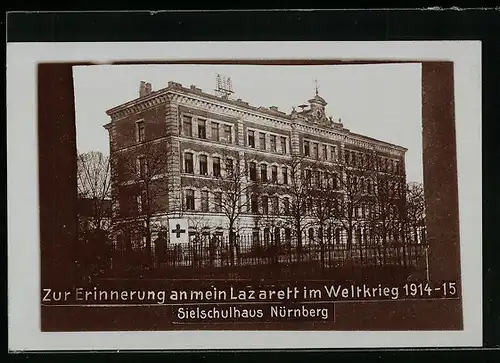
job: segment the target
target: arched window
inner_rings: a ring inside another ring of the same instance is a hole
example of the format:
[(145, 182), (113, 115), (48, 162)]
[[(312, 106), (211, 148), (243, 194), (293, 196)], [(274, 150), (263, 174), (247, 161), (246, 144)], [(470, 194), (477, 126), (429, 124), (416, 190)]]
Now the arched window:
[(268, 179), (267, 174), (267, 164), (261, 164), (260, 167), (260, 180), (263, 182), (267, 182)]
[(274, 242), (276, 246), (279, 246), (281, 243), (281, 231), (279, 227), (275, 227), (274, 230)]
[(200, 174), (203, 175), (207, 175), (208, 173), (208, 164), (207, 155), (203, 155), (203, 154), (199, 156), (199, 166)]
[(257, 181), (257, 176), (256, 163), (254, 162), (250, 162), (249, 165), (249, 172), (250, 180), (253, 181)]
[(270, 230), (269, 228), (265, 228), (264, 231), (264, 242), (265, 246), (269, 245), (270, 241)]
[(313, 228), (309, 228), (308, 231), (308, 239), (310, 244), (312, 244), (314, 241), (314, 230)]
[(290, 228), (285, 228), (284, 231), (284, 236), (286, 244), (290, 246), (292, 241), (292, 237), (291, 230)]
[(221, 168), (220, 157), (214, 157), (212, 158), (213, 164), (213, 174), (215, 177), (219, 177), (221, 174)]
[(195, 203), (194, 190), (190, 189), (187, 189), (185, 192), (185, 201), (186, 209), (189, 210), (195, 210)]
[(190, 173), (190, 174), (194, 173), (193, 162), (193, 154), (189, 152), (186, 152), (184, 155), (184, 172), (186, 173)]
[(251, 197), (251, 212), (254, 213), (258, 213), (258, 198), (257, 194), (252, 194)]

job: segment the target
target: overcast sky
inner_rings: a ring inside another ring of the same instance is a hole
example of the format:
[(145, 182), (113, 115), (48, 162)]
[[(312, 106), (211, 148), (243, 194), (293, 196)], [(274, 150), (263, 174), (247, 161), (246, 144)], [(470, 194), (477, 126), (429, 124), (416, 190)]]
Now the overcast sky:
[(327, 115), (342, 119), (344, 126), (354, 132), (408, 148), (406, 163), (408, 181), (422, 181), (421, 77), (419, 64), (396, 64), (388, 65), (283, 66), (207, 65), (125, 65), (79, 66), (74, 68), (75, 106), (76, 111), (77, 145), (79, 153), (96, 150), (109, 154), (108, 133), (102, 126), (109, 122), (109, 117), (104, 113), (108, 109), (138, 97), (139, 84), (141, 80), (151, 83), (153, 90), (164, 88), (170, 80), (189, 86), (194, 85), (212, 94), (216, 84), (216, 72), (231, 77), (234, 93), (233, 98), (240, 98), (254, 106), (277, 106), (280, 110), (289, 113), (293, 107), (304, 103), (314, 96), (316, 78), (319, 85), (319, 94), (329, 103), (326, 107)]

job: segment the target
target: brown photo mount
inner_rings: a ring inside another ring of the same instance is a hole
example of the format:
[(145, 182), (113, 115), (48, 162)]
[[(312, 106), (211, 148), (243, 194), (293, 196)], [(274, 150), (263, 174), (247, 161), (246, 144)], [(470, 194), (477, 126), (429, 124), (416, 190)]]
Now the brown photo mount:
[[(188, 324), (178, 324), (173, 317), (175, 306), (149, 305), (114, 306), (41, 305), (41, 331), (73, 331), (233, 330), (346, 330), (355, 331), (463, 330), (462, 298), (451, 299), (423, 299), (392, 301), (355, 301), (336, 303), (332, 311), (335, 318), (324, 322), (320, 319), (281, 321), (240, 321), (212, 324), (201, 321)], [(93, 63), (48, 63), (38, 65), (38, 130), (40, 217), (41, 286), (56, 291), (72, 289), (79, 284), (77, 268), (77, 160), (73, 66), (89, 65)], [(424, 182), (425, 189), (427, 241), (430, 247), (428, 254), (428, 270), (431, 281), (452, 281), (461, 282), (457, 168), (454, 104), (454, 78), (452, 62), (384, 61), (326, 61), (300, 60), (252, 61), (241, 60), (237, 61), (121, 62), (114, 64), (186, 64), (325, 65), (400, 63), (420, 63), (422, 68), (422, 126)], [(226, 284), (208, 279), (174, 280), (163, 281), (159, 286), (148, 280), (135, 279), (118, 283), (114, 287), (123, 289), (144, 284), (154, 288), (202, 289), (214, 284)], [(261, 284), (261, 280), (234, 282), (235, 287), (250, 283)], [(266, 280), (265, 285), (276, 284), (286, 286), (287, 282)], [(314, 282), (303, 280), (296, 283), (303, 285)]]

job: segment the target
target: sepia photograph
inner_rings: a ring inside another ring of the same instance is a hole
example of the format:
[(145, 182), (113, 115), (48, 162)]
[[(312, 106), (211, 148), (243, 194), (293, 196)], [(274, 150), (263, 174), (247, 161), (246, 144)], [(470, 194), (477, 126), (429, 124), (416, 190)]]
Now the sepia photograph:
[(387, 279), (405, 282), (410, 275), (424, 279), (428, 273), (424, 188), (423, 184), (420, 64), (402, 65), (272, 66), (142, 65), (80, 66), (73, 69), (74, 78), (78, 169), (78, 230), (82, 248), (81, 277), (88, 280), (145, 276), (158, 278), (227, 279), (337, 279), (382, 282)]
[[(34, 315), (41, 333), (65, 336), (86, 332), (97, 344), (99, 334), (123, 334), (132, 338), (129, 349), (145, 347), (133, 334), (186, 334), (169, 342), (170, 349), (233, 347), (249, 347), (252, 334), (270, 334), (270, 341), (257, 343), (258, 347), (287, 346), (290, 332), (304, 337), (300, 347), (388, 347), (472, 344), (471, 336), (480, 330), (480, 322), (471, 324), (482, 310), (478, 300), (482, 277), (472, 271), (480, 262), (480, 233), (471, 226), (477, 213), (463, 197), (477, 192), (466, 171), (475, 163), (471, 152), (480, 122), (472, 107), (463, 106), (480, 98), (464, 95), (470, 84), (481, 84), (470, 59), (461, 60), (467, 44), (450, 43), (404, 42), (408, 47), (380, 42), (380, 48), (357, 58), (351, 48), (286, 41), (280, 50), (267, 51), (274, 43), (254, 43), (252, 49), (238, 42), (215, 45), (206, 43), (172, 44), (168, 52), (158, 44), (136, 43), (149, 51), (128, 58), (118, 45), (99, 59), (98, 46), (84, 57), (36, 62), (36, 126), (39, 236), (33, 260), (37, 267)], [(204, 334), (220, 334), (224, 343), (214, 337), (209, 344)], [(215, 53), (224, 57), (207, 57), (208, 47)], [(425, 58), (430, 49), (436, 49), (434, 58)], [(463, 144), (464, 134), (472, 144)]]

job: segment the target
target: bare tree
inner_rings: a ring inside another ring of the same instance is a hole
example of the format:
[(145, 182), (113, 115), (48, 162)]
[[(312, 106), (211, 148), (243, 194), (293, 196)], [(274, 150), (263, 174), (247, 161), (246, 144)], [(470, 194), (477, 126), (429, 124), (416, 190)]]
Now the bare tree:
[[(405, 202), (404, 195), (404, 185), (401, 178), (384, 170), (378, 168), (373, 171), (372, 178), (374, 185), (372, 204), (369, 215), (369, 223), (372, 237), (376, 245), (383, 250), (383, 263), (387, 262), (388, 254), (387, 256), (389, 246), (394, 244), (403, 238), (402, 234), (404, 225)], [(398, 245), (395, 250), (399, 251)]]
[(311, 176), (309, 168), (310, 164), (302, 155), (294, 155), (286, 164), (289, 176), (287, 185), (284, 186), (284, 192), (291, 197), (284, 198), (282, 203), (283, 217), (295, 236), (298, 260), (302, 260), (303, 248), (303, 234), (305, 230), (312, 226), (314, 222), (308, 212), (311, 205)]
[(222, 213), (226, 218), (228, 223), (229, 237), (229, 254), (230, 264), (234, 266), (235, 254), (236, 234), (235, 227), (241, 215), (251, 210), (252, 204), (260, 191), (259, 184), (255, 177), (256, 170), (251, 169), (252, 165), (243, 157), (238, 154), (234, 155), (227, 154), (222, 156), (220, 163), (220, 169), (213, 172), (213, 177), (210, 182), (210, 189), (213, 194), (212, 203), (212, 210)]
[(336, 178), (337, 173), (332, 174), (325, 172), (321, 166), (313, 170), (313, 176), (310, 187), (309, 198), (311, 198), (312, 204), (310, 212), (318, 228), (318, 240), (320, 247), (320, 254), (321, 268), (325, 268), (325, 240), (327, 237), (327, 224), (333, 222), (337, 216), (335, 215), (336, 211), (333, 209), (339, 205), (335, 201), (340, 200), (340, 193), (337, 186), (338, 182), (332, 178)]
[[(278, 263), (280, 254), (282, 252), (281, 233), (282, 229), (287, 226), (286, 222), (287, 221), (280, 217), (280, 213), (282, 209), (280, 211), (280, 197), (278, 187), (270, 186), (269, 190), (271, 195), (262, 195), (260, 203), (260, 207), (256, 216), (256, 223), (264, 230), (264, 240), (265, 244), (263, 252), (265, 256), (269, 258), (271, 262)], [(288, 246), (289, 249), (292, 246)]]
[(342, 174), (338, 176), (337, 182), (340, 188), (343, 192), (340, 197), (340, 199), (333, 199), (334, 206), (332, 208), (332, 213), (334, 220), (341, 224), (347, 235), (346, 246), (349, 251), (353, 249), (354, 232), (362, 223), (362, 209), (366, 199), (363, 194), (364, 190), (364, 178), (358, 169), (348, 166), (343, 168)]
[(112, 202), (110, 180), (110, 165), (108, 157), (97, 151), (92, 151), (77, 155), (77, 202), (78, 250), (77, 265), (83, 277), (90, 278), (103, 272), (109, 265), (111, 258), (111, 246), (109, 242), (109, 236)]
[[(77, 158), (77, 185), (78, 199), (81, 201), (90, 202), (90, 211), (86, 216), (90, 221), (89, 225), (91, 229), (104, 229), (108, 227), (102, 223), (104, 218), (108, 217), (112, 200), (111, 195), (111, 183), (110, 179), (111, 173), (110, 162), (109, 157), (105, 156), (100, 152), (95, 151), (79, 154)], [(81, 206), (86, 207), (86, 205)]]
[(410, 240), (407, 242), (414, 243), (425, 242), (425, 202), (424, 189), (422, 183), (415, 182), (411, 182), (406, 184), (406, 193), (405, 198), (406, 202), (405, 206), (406, 208), (405, 212), (407, 232), (406, 237)]
[(135, 232), (144, 237), (145, 241), (146, 257), (146, 265), (150, 266), (152, 262), (152, 240), (153, 236), (161, 227), (154, 223), (155, 215), (167, 211), (168, 205), (168, 200), (169, 184), (167, 178), (167, 157), (171, 151), (169, 149), (166, 143), (161, 143), (149, 142), (140, 145), (131, 152), (118, 155), (117, 167), (121, 175), (119, 178), (122, 182), (119, 188), (128, 189), (120, 194), (128, 196), (127, 202), (129, 206), (127, 214), (133, 217), (139, 217), (139, 219), (134, 219), (134, 222), (141, 221), (140, 225), (134, 224)]

